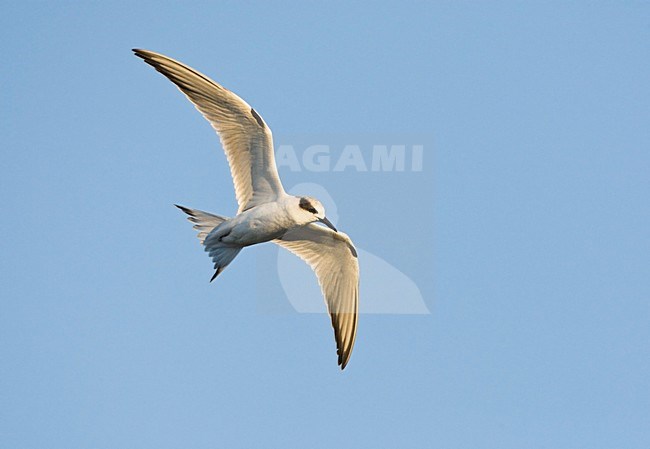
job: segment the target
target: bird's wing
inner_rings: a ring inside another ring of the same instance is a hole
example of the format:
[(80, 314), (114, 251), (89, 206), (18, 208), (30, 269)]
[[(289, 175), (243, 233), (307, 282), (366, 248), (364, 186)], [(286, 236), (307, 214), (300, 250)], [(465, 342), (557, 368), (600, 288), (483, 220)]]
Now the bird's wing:
[(275, 162), (271, 131), (257, 112), (238, 96), (202, 74), (179, 62), (160, 54), (146, 50), (134, 49), (134, 53), (169, 79), (180, 89), (210, 123), (219, 135), (229, 163), (240, 212), (262, 203), (273, 201), (284, 193)]
[(354, 345), (357, 329), (358, 296), (359, 288), (359, 270), (356, 250), (348, 236), (341, 232), (334, 232), (327, 228), (314, 224), (291, 229), (280, 239), (273, 240), (273, 242), (287, 249), (305, 261), (316, 273), (331, 319), (334, 330), (338, 355), (338, 363), (343, 370), (348, 362)]

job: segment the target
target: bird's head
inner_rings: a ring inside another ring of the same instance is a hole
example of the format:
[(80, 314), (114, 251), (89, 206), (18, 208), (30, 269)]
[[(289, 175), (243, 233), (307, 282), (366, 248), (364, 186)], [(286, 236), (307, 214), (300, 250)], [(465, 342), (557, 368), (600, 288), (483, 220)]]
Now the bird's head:
[(299, 220), (305, 224), (312, 223), (318, 221), (324, 224), (334, 231), (338, 232), (332, 223), (326, 218), (324, 206), (317, 199), (306, 196), (304, 197), (295, 197), (298, 201), (296, 214)]

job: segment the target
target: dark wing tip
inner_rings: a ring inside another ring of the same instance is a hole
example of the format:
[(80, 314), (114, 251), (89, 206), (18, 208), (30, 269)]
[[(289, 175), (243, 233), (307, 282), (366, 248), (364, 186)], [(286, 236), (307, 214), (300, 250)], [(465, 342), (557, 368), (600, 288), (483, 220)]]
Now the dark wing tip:
[[(164, 68), (164, 61), (169, 58), (151, 51), (142, 49), (132, 49), (135, 55), (140, 58), (146, 63), (150, 65), (156, 69), (156, 70), (169, 78), (169, 74)], [(172, 82), (175, 82), (171, 77)]]
[(264, 122), (257, 112), (256, 112), (254, 108), (251, 108), (251, 113), (258, 124), (261, 128), (265, 128)]
[(162, 69), (160, 61), (155, 60), (156, 54), (147, 50), (139, 49), (131, 49), (137, 57), (141, 58), (144, 62), (153, 67), (159, 72), (167, 76), (166, 72)]
[(135, 55), (141, 58), (145, 59), (148, 56), (145, 54), (149, 53), (148, 51), (143, 49), (133, 48), (132, 51)]
[(345, 369), (350, 359), (352, 349), (351, 347), (346, 349), (344, 348), (339, 348), (337, 352), (338, 352), (338, 366), (339, 364), (341, 370)]
[(346, 342), (344, 339), (340, 329), (337, 322), (339, 317), (333, 314), (331, 318), (332, 318), (332, 324), (334, 328), (335, 339), (337, 348), (338, 364), (341, 370), (345, 369), (351, 357), (352, 352), (354, 345), (355, 336), (356, 332), (356, 322), (352, 331), (352, 337), (351, 341)]

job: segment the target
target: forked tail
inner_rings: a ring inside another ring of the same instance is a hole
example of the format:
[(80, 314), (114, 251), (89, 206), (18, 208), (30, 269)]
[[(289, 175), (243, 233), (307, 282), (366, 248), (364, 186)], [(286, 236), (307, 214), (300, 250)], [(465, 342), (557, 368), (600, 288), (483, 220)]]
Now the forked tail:
[(217, 239), (213, 239), (206, 245), (205, 241), (210, 232), (218, 226), (230, 218), (221, 216), (194, 209), (190, 209), (179, 205), (175, 205), (188, 215), (188, 220), (194, 224), (194, 228), (199, 232), (197, 236), (214, 263), (215, 272), (210, 281), (211, 282), (215, 279), (236, 256), (241, 251), (242, 247), (228, 244), (221, 242)]

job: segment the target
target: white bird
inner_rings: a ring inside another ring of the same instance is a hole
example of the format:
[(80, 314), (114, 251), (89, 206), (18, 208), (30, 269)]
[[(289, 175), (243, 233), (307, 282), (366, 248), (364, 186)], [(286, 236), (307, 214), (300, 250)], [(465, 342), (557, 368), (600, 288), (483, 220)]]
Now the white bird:
[[(214, 263), (215, 272), (211, 281), (219, 275), (245, 246), (271, 241), (287, 249), (305, 261), (316, 273), (331, 319), (337, 345), (338, 363), (343, 370), (347, 364), (354, 345), (357, 329), (359, 278), (357, 252), (349, 237), (336, 229), (326, 217), (322, 204), (314, 198), (293, 196), (286, 193), (277, 172), (271, 131), (259, 114), (240, 97), (190, 67), (163, 55), (146, 50), (134, 49), (134, 53), (173, 82), (211, 124), (219, 136), (229, 163), (239, 209), (235, 217), (230, 218), (180, 206), (199, 232), (198, 236)], [(325, 224), (328, 228), (315, 224), (316, 221)]]

